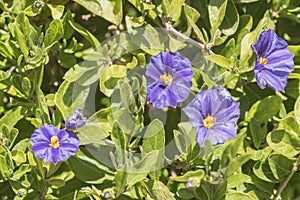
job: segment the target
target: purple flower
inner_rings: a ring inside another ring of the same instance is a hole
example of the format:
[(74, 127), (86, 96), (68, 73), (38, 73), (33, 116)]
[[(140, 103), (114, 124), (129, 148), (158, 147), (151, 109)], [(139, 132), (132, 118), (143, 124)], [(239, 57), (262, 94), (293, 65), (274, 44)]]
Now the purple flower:
[(269, 29), (270, 30), (264, 31), (260, 34), (258, 39), (256, 43), (251, 47), (256, 54), (256, 61), (254, 70), (254, 74), (258, 84), (261, 89), (263, 89), (267, 86), (276, 90), (283, 92), (286, 85), (288, 77), (290, 73), (294, 68), (294, 64), (293, 59), (294, 55), (288, 50), (288, 45), (286, 41), (279, 37), (277, 35), (275, 32)]
[(86, 119), (82, 114), (82, 110), (80, 109), (76, 109), (72, 114), (67, 117), (66, 124), (66, 128), (69, 129), (76, 129), (81, 127), (85, 125), (86, 121)]
[(197, 141), (201, 147), (204, 147), (204, 139), (209, 139), (212, 145), (217, 144), (224, 143), (227, 139), (231, 138), (236, 137), (237, 128), (236, 124), (240, 114), (239, 103), (231, 100), (231, 95), (224, 87), (220, 87), (215, 89), (209, 89), (198, 93), (196, 96), (183, 110), (188, 117), (190, 122), (195, 128), (197, 132)]
[(153, 106), (157, 108), (162, 109), (166, 107), (171, 106), (175, 108), (179, 102), (186, 100), (189, 95), (190, 89), (192, 85), (191, 81), (193, 73), (190, 61), (179, 53), (165, 52), (160, 52), (159, 54), (152, 56), (146, 70), (147, 84), (147, 89), (148, 101), (153, 104)]
[(79, 148), (80, 143), (76, 135), (72, 131), (62, 130), (58, 130), (55, 126), (51, 125), (45, 124), (34, 131), (30, 139), (30, 142), (32, 146), (32, 150), (34, 153), (36, 158), (42, 158), (44, 162), (51, 162), (55, 164), (59, 162), (67, 160), (70, 156), (74, 155)]

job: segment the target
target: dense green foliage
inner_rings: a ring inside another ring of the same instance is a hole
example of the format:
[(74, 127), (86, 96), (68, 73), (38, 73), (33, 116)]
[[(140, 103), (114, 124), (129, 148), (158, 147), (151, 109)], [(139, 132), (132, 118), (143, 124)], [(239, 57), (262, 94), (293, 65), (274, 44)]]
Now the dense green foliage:
[[(281, 198), (285, 200), (300, 198), (300, 174), (298, 170), (300, 146), (300, 41), (300, 4), (298, 0), (130, 0), (0, 0), (0, 183), (0, 199), (143, 199), (189, 199), (212, 200), (223, 199), (230, 200), (243, 199), (247, 200)], [(220, 85), (229, 90), (234, 100), (240, 102), (240, 114), (237, 137), (228, 140), (223, 144), (212, 146), (208, 141), (202, 149), (196, 141), (196, 131), (182, 113), (181, 107), (158, 110), (147, 103), (145, 68), (151, 56), (161, 51), (183, 51), (191, 61), (194, 73), (192, 91), (188, 102), (197, 92)], [(257, 85), (253, 72), (255, 57), (251, 47), (261, 32), (270, 28), (289, 43), (289, 49), (294, 55), (295, 69), (290, 75), (284, 93), (267, 88), (262, 90)], [(87, 120), (86, 125), (76, 130), (81, 146), (76, 155), (55, 165), (34, 157), (29, 140), (34, 130), (47, 123), (63, 129), (66, 118), (77, 108), (82, 108)]]

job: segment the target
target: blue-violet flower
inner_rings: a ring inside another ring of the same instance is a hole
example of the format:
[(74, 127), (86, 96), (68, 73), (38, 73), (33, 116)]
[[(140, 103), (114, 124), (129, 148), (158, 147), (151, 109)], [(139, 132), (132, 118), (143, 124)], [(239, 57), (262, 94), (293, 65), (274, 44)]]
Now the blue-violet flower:
[(270, 30), (264, 31), (260, 34), (256, 43), (251, 47), (256, 54), (256, 61), (254, 71), (254, 73), (257, 83), (262, 90), (267, 86), (275, 90), (278, 90), (284, 93), (284, 89), (287, 83), (287, 80), (290, 73), (294, 68), (294, 64), (293, 59), (294, 55), (288, 50), (288, 45), (286, 41), (279, 37), (277, 35), (274, 31), (269, 29)]
[(179, 102), (183, 102), (189, 95), (190, 89), (192, 85), (191, 78), (192, 80), (193, 73), (190, 61), (179, 53), (165, 52), (160, 52), (159, 54), (152, 56), (146, 70), (147, 84), (147, 89), (148, 101), (153, 104), (153, 106), (157, 108), (162, 109), (166, 107), (171, 106), (175, 108)]
[(66, 124), (66, 128), (69, 129), (76, 129), (81, 127), (85, 125), (86, 121), (86, 119), (82, 114), (82, 110), (80, 109), (76, 109), (72, 114), (67, 117)]
[(199, 92), (196, 96), (187, 106), (183, 108), (184, 113), (188, 116), (191, 123), (195, 128), (197, 132), (197, 141), (202, 148), (203, 148), (205, 139), (209, 139), (212, 145), (223, 143), (230, 138), (236, 137), (237, 128), (236, 124), (240, 114), (239, 103), (232, 100), (229, 92), (223, 87), (221, 87), (214, 89), (210, 89), (203, 91)]
[(32, 146), (32, 150), (36, 158), (42, 158), (44, 162), (51, 162), (55, 164), (59, 162), (67, 160), (70, 156), (75, 155), (76, 151), (79, 150), (79, 146), (80, 144), (79, 140), (76, 135), (72, 131), (68, 131), (63, 129), (59, 131), (55, 126), (51, 125), (45, 124), (34, 131), (30, 139), (30, 142)]

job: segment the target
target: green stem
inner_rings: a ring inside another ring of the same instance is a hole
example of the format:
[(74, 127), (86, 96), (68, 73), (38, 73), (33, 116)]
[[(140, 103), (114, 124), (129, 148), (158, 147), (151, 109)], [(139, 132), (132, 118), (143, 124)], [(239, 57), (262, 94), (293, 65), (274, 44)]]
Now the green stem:
[(45, 186), (43, 192), (40, 194), (40, 198), (41, 200), (45, 200), (45, 195), (47, 194), (49, 185), (47, 180), (45, 180)]
[(172, 32), (175, 35), (183, 39), (187, 42), (192, 44), (201, 49), (206, 51), (211, 55), (215, 54), (205, 45), (194, 40), (182, 33), (176, 30), (172, 25), (170, 20), (162, 15), (157, 9), (153, 9), (157, 15), (161, 20), (161, 21), (168, 31)]
[(281, 183), (274, 198), (272, 199), (274, 200), (278, 200), (282, 191), (283, 191), (286, 186), (294, 174), (297, 170), (300, 162), (300, 155), (299, 153), (297, 161), (295, 162), (292, 170), (287, 178), (282, 182)]

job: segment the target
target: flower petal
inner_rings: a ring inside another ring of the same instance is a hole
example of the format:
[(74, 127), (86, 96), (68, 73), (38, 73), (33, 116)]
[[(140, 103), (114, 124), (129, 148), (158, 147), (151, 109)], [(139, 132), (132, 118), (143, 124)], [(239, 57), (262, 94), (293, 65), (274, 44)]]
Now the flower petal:
[(218, 125), (214, 126), (214, 128), (208, 130), (207, 134), (210, 141), (212, 145), (218, 144), (222, 144), (223, 143), (228, 139), (236, 137), (236, 124), (232, 123), (225, 123), (222, 125)]
[(202, 126), (198, 126), (200, 127), (196, 127), (197, 135), (197, 136), (196, 140), (200, 147), (203, 147), (204, 146), (204, 142), (207, 137), (208, 139), (208, 132), (206, 128)]
[(55, 135), (58, 131), (58, 130), (55, 126), (46, 124), (44, 124), (44, 125), (35, 130), (30, 139), (31, 145), (34, 145), (36, 143), (45, 143), (49, 144), (50, 142), (50, 138)]
[(284, 89), (287, 83), (287, 79), (289, 74), (288, 72), (276, 71), (272, 71), (264, 69), (257, 72), (255, 72), (255, 77), (260, 88), (263, 89), (267, 86), (275, 90), (280, 90), (278, 91), (284, 92)]
[(33, 151), (36, 158), (41, 158), (43, 159), (47, 157), (47, 152), (52, 148), (48, 145), (50, 144), (44, 143), (40, 143), (42, 144), (36, 144), (31, 147), (32, 151)]

